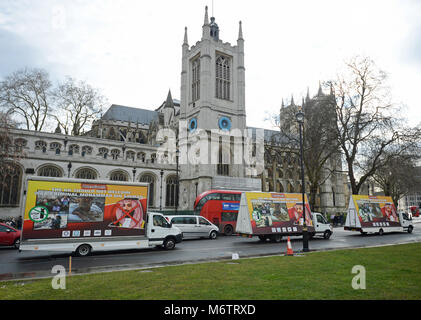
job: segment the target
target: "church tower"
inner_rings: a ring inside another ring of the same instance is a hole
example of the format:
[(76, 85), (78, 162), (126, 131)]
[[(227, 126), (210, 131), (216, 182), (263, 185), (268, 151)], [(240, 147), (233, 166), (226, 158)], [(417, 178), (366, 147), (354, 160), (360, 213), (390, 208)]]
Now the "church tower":
[[(237, 44), (233, 45), (220, 39), (221, 33), (218, 25), (212, 16), (209, 21), (207, 6), (205, 12), (201, 39), (190, 47), (188, 43), (187, 28), (185, 28), (184, 39), (182, 46), (182, 59), (180, 109), (180, 132), (185, 129), (185, 134), (180, 133), (178, 141), (180, 150), (185, 155), (197, 154), (204, 162), (193, 164), (187, 156), (187, 163), (180, 165), (180, 209), (191, 210), (196, 196), (202, 192), (222, 187), (236, 189), (244, 185), (245, 169), (241, 162), (242, 146), (242, 139), (234, 139), (232, 135), (242, 133), (246, 128), (245, 93), (244, 43), (241, 20), (239, 24)], [(206, 136), (208, 145), (197, 150), (193, 150), (191, 139), (195, 132)], [(239, 157), (234, 162), (234, 155)]]

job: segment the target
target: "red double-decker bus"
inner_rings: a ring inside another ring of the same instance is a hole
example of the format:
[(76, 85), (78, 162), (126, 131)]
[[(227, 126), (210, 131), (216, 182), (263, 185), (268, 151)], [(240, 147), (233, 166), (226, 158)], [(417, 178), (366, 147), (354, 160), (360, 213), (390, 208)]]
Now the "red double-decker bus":
[(204, 217), (220, 228), (220, 232), (226, 235), (232, 235), (235, 229), (241, 196), (241, 191), (219, 190), (210, 190), (200, 194), (196, 199), (194, 205), (194, 209), (195, 213)]

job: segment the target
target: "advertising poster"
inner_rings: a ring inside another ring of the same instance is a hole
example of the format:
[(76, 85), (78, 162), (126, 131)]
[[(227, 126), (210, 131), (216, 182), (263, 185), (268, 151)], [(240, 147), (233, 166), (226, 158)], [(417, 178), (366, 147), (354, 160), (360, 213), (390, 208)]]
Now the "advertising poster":
[(144, 235), (144, 230), (147, 207), (148, 186), (124, 185), (116, 184), (82, 183), (38, 180), (29, 180), (24, 218), (23, 233), (23, 240), (30, 239), (57, 238), (98, 237)]
[(381, 196), (353, 195), (352, 197), (362, 228), (372, 227), (387, 226), (396, 227), (400, 226), (399, 217), (391, 197)]
[(303, 220), (303, 212), (305, 207), (305, 212), (306, 224), (309, 231), (313, 231), (313, 225), (310, 213), (309, 205), (306, 196), (305, 199), (305, 205), (303, 206), (301, 194), (267, 193), (245, 192), (253, 230), (257, 234), (279, 233), (302, 232)]

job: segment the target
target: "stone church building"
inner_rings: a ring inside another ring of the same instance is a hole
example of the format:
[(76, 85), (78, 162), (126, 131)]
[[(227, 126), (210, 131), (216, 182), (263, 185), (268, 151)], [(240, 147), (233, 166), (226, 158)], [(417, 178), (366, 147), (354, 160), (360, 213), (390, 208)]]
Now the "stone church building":
[[(235, 45), (220, 40), (220, 31), (214, 17), (209, 18), (206, 7), (201, 39), (190, 47), (186, 27), (182, 47), (180, 100), (174, 99), (170, 91), (161, 105), (151, 110), (113, 104), (101, 117), (93, 122), (90, 130), (81, 136), (63, 135), (58, 129), (53, 133), (16, 129), (11, 130), (16, 146), (22, 149), (24, 156), (13, 171), (0, 175), (0, 218), (18, 216), (24, 200), (24, 182), (29, 175), (102, 180), (137, 181), (150, 183), (149, 207), (155, 210), (170, 211), (176, 209), (191, 212), (196, 196), (203, 192), (212, 189), (251, 190), (286, 192), (301, 192), (299, 159), (291, 154), (283, 153), (281, 158), (273, 158), (268, 150), (272, 148), (278, 131), (247, 127), (246, 120), (245, 98), (246, 88), (245, 82), (244, 41), (241, 22), (238, 27), (238, 38)], [(320, 189), (317, 205), (319, 211), (329, 213), (345, 212), (344, 180), (339, 161), (335, 161), (337, 174), (328, 179)], [(241, 154), (249, 153), (253, 160), (261, 156), (262, 162), (260, 168), (258, 162), (246, 163), (243, 156), (238, 156), (238, 149)], [(263, 143), (253, 142), (260, 132)], [(323, 93), (320, 89), (318, 95), (311, 99), (319, 99)], [(190, 161), (192, 157), (201, 161)], [(162, 147), (169, 144), (167, 150)], [(198, 139), (201, 147), (197, 148)]]

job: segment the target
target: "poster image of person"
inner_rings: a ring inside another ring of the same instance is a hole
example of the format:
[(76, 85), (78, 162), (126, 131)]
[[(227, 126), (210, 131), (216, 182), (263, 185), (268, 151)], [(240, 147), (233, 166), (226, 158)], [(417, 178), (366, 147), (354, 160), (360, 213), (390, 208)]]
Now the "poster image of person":
[(33, 229), (36, 230), (53, 230), (62, 229), (67, 227), (67, 217), (68, 217), (67, 213), (50, 213), (48, 217), (48, 218), (41, 222), (34, 222)]
[(123, 228), (136, 229), (142, 229), (144, 225), (144, 211), (141, 202), (137, 199), (123, 199), (118, 202), (114, 205), (113, 212), (113, 221), (110, 226), (114, 226)]
[(290, 221), (290, 217), (289, 216), (287, 207), (286, 203), (274, 203), (274, 211), (273, 216), (279, 221)]
[(268, 227), (272, 226), (273, 222), (273, 221), (271, 213), (273, 210), (273, 208), (271, 208), (271, 201), (260, 201), (253, 200), (252, 203), (253, 210), (252, 213), (253, 220), (255, 221), (256, 225), (256, 227)]
[(393, 207), (392, 203), (386, 203), (382, 209), (382, 212), (386, 219), (386, 221), (395, 222), (399, 222), (399, 219), (397, 215), (394, 206)]
[[(302, 202), (300, 203), (295, 203), (293, 207), (288, 210), (288, 211), (291, 221), (293, 221), (293, 224), (299, 225), (303, 225), (303, 206)], [(307, 206), (305, 207), (305, 211), (306, 225), (309, 226), (313, 226), (312, 222)]]
[(94, 222), (103, 221), (104, 211), (105, 197), (71, 197), (69, 205), (69, 217), (68, 221), (73, 223), (82, 222)]

